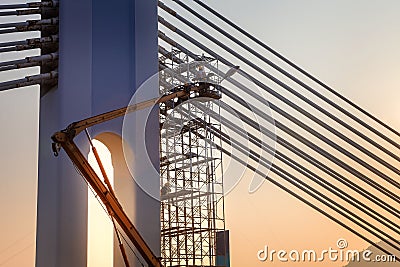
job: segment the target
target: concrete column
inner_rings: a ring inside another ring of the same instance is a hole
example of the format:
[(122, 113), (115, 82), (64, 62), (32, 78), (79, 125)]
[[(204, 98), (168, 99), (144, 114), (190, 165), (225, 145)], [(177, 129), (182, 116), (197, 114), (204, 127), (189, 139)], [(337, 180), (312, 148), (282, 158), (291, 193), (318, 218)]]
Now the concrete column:
[[(43, 267), (86, 266), (86, 252), (87, 198), (87, 190), (85, 184), (72, 166), (71, 162), (63, 152), (59, 158), (55, 158), (51, 150), (51, 135), (74, 121), (91, 115), (91, 97), (92, 35), (92, 19), (91, 0), (82, 0), (78, 1), (60, 1), (60, 31), (59, 87), (52, 90), (41, 99), (40, 110), (39, 170), (38, 193), (37, 246), (36, 266)], [(88, 151), (88, 146), (84, 146), (81, 138), (77, 138), (77, 142), (84, 151)]]
[[(68, 0), (60, 2), (60, 38), (59, 87), (53, 90), (41, 99), (40, 133), (37, 245), (36, 267), (86, 266), (87, 220), (87, 187), (75, 170), (63, 151), (57, 159), (52, 155), (50, 135), (77, 120), (127, 105), (134, 92), (139, 85), (158, 71), (157, 56), (157, 0), (117, 0), (113, 1), (99, 0)], [(136, 185), (132, 184), (133, 199), (129, 213), (132, 213), (132, 220), (153, 249), (156, 254), (160, 253), (160, 242), (159, 203), (146, 195)], [(155, 112), (150, 119), (152, 129), (150, 153), (155, 165), (158, 166), (158, 118)], [(93, 136), (105, 132), (111, 132), (121, 136), (122, 117), (91, 129)], [(88, 145), (83, 135), (75, 140), (84, 152), (88, 154)], [(149, 92), (149, 99), (158, 95), (158, 88), (154, 88), (154, 92)], [(145, 173), (146, 166), (137, 165), (139, 173)], [(154, 183), (159, 183), (159, 177), (150, 177)], [(132, 151), (140, 155), (143, 151)]]

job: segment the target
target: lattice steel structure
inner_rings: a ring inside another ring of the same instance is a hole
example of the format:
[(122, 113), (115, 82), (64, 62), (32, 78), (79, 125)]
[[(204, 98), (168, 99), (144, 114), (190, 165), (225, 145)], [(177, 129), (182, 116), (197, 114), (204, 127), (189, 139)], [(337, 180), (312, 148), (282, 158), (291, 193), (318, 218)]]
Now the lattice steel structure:
[(215, 146), (211, 146), (211, 142), (219, 142), (209, 130), (209, 126), (220, 127), (219, 121), (208, 116), (207, 110), (212, 110), (219, 113), (218, 101), (220, 94), (217, 89), (220, 78), (207, 70), (207, 64), (218, 66), (218, 61), (212, 58), (198, 57), (200, 61), (190, 62), (185, 54), (174, 49), (160, 58), (160, 89), (162, 94), (169, 92), (186, 83), (192, 83), (201, 84), (207, 82), (215, 84), (208, 88), (209, 93), (201, 95), (209, 98), (199, 97), (198, 93), (194, 93), (190, 98), (176, 100), (160, 105), (160, 139), (161, 159), (160, 163), (161, 181), (161, 249), (162, 262), (164, 266), (216, 266), (216, 233), (225, 229), (222, 166), (222, 156)]

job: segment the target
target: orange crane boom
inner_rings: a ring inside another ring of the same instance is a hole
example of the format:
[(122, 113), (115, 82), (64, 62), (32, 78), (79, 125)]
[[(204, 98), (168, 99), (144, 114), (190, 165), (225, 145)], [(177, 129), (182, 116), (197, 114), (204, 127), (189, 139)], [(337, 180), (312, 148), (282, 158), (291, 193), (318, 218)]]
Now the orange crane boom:
[[(75, 136), (89, 127), (117, 118), (131, 112), (134, 112), (156, 104), (172, 100), (176, 98), (187, 99), (193, 95), (198, 96), (206, 96), (219, 99), (221, 96), (218, 91), (210, 89), (211, 83), (203, 82), (188, 83), (178, 87), (176, 91), (160, 98), (151, 99), (140, 103), (115, 110), (72, 123), (64, 130), (55, 133), (52, 137), (54, 154), (57, 156), (60, 148), (63, 148), (67, 155), (96, 193), (104, 204), (113, 220), (115, 220), (127, 236), (137, 249), (149, 266), (158, 267), (162, 266), (159, 258), (155, 255), (133, 224), (123, 209), (109, 184), (104, 184), (87, 160), (73, 140)], [(122, 247), (121, 250), (125, 263), (128, 266), (124, 252)], [(98, 160), (99, 165), (101, 165), (99, 158)]]

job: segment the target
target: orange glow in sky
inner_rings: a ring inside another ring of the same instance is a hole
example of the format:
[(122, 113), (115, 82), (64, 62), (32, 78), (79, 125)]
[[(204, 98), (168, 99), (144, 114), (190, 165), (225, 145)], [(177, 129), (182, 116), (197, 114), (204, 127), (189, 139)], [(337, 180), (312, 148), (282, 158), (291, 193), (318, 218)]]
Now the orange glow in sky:
[[(98, 200), (88, 187), (88, 250), (87, 267), (108, 267), (113, 266), (113, 241), (114, 233), (112, 224), (105, 210), (105, 208)], [(112, 165), (111, 154), (107, 147), (98, 140), (94, 139), (93, 143), (99, 154), (111, 184), (113, 184), (113, 173), (114, 169)], [(101, 173), (93, 153), (90, 151), (88, 158), (89, 162), (99, 176), (102, 177)]]

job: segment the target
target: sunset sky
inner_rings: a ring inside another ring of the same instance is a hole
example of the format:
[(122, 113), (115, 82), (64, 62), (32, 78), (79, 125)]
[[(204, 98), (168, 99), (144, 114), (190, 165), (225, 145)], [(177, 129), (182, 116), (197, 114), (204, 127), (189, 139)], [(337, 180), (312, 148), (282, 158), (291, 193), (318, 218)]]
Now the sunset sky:
[[(400, 131), (400, 107), (398, 103), (400, 96), (400, 15), (400, 1), (395, 0), (373, 1), (357, 0), (349, 1), (345, 0), (325, 1), (313, 0), (291, 1), (287, 0), (273, 1), (242, 0), (220, 1), (206, 0), (205, 2), (254, 35), (356, 103), (396, 129)], [(363, 250), (370, 246), (367, 243), (281, 190), (268, 183), (264, 183), (256, 193), (250, 195), (247, 190), (251, 174), (249, 170), (237, 187), (226, 197), (225, 204), (226, 227), (230, 230), (231, 258), (231, 266), (319, 266), (338, 267), (346, 265), (346, 262), (298, 263), (260, 262), (257, 258), (257, 251), (267, 245), (271, 249), (297, 250), (312, 249), (319, 251), (336, 246), (336, 241), (341, 238), (346, 239), (350, 249)], [(0, 92), (0, 123), (2, 131), (0, 141), (0, 165), (1, 171), (0, 202), (5, 220), (0, 220), (0, 267), (23, 266), (33, 266), (34, 248), (35, 211), (37, 168), (38, 113), (39, 103), (38, 87), (31, 87)], [(7, 80), (11, 77), (0, 75), (0, 81)]]
[[(228, 3), (224, 1), (205, 1), (210, 5), (279, 52), (370, 112), (397, 129), (400, 128), (400, 105), (398, 104), (400, 84), (400, 52), (398, 48), (400, 43), (399, 18), (400, 3), (396, 1), (243, 1), (233, 0)], [(349, 249), (366, 249), (368, 244), (341, 227), (272, 185), (264, 183), (259, 191), (252, 195), (247, 194), (248, 181), (242, 180), (241, 184), (226, 198), (226, 212), (227, 226), (231, 233), (231, 254), (233, 266), (344, 266), (344, 263), (326, 261), (322, 263), (281, 263), (259, 262), (255, 253), (266, 245), (271, 249), (299, 250), (308, 249), (321, 250), (336, 246), (336, 241), (340, 238), (344, 238), (348, 241)]]

